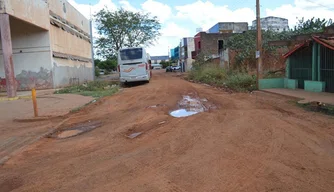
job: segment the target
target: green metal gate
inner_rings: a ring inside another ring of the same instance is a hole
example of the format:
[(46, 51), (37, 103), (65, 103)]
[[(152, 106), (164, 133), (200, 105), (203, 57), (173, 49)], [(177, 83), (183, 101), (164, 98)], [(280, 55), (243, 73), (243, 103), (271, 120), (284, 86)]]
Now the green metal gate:
[(303, 89), (304, 89), (304, 81), (307, 80), (312, 80), (312, 46), (310, 45), (293, 53), (289, 58), (290, 70), (290, 78), (298, 80), (298, 88)]
[(325, 91), (334, 93), (334, 50), (332, 50), (321, 45), (320, 46), (320, 81), (321, 81), (325, 82), (326, 86)]

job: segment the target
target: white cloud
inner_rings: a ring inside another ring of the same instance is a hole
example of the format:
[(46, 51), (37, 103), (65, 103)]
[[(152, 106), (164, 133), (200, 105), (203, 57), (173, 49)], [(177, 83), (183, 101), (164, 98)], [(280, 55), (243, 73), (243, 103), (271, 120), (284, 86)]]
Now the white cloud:
[(68, 0), (68, 2), (84, 15), (87, 19), (88, 19), (92, 18), (90, 16), (91, 13), (93, 15), (105, 7), (106, 7), (110, 10), (116, 10), (117, 8), (117, 6), (111, 1), (113, 0), (100, 0), (97, 4), (90, 6), (92, 5), (86, 4), (80, 4), (75, 2), (77, 1), (73, 0)]
[[(187, 29), (179, 27), (179, 26), (172, 22), (173, 23), (167, 23), (165, 27), (161, 30), (162, 36), (158, 40), (154, 46), (147, 49), (151, 55), (168, 55), (168, 47), (177, 45), (181, 37), (190, 35)], [(157, 17), (161, 23), (165, 23), (170, 19), (172, 15), (172, 11), (171, 7), (165, 4), (152, 0), (148, 0), (143, 3), (140, 8), (136, 8), (130, 4), (128, 0), (120, 0), (119, 3), (120, 7), (130, 11), (139, 12), (151, 13), (152, 16), (157, 16)], [(91, 6), (88, 4), (80, 4), (73, 0), (67, 0), (71, 4), (79, 11), (88, 19), (90, 18), (90, 14), (94, 15), (96, 13), (100, 10), (106, 7), (110, 10), (116, 10), (117, 8), (115, 1), (109, 0), (101, 0), (96, 4)], [(93, 27), (93, 36), (98, 37), (97, 31)]]
[(187, 37), (191, 35), (189, 30), (185, 28), (183, 28), (179, 26), (173, 22), (170, 22), (166, 24), (166, 27), (161, 30), (162, 36), (167, 37), (179, 37), (177, 38)]
[[(266, 9), (266, 15), (269, 16), (274, 16), (286, 18), (289, 20), (289, 25), (292, 27), (296, 24), (298, 20), (303, 18), (304, 16), (304, 19), (309, 19), (313, 17), (317, 18), (334, 19), (334, 8), (330, 8), (330, 7), (334, 7), (334, 1), (332, 0), (311, 0), (313, 1), (305, 0), (295, 0), (293, 4), (286, 4), (274, 9)], [(326, 5), (326, 7), (323, 6)]]
[(153, 56), (164, 55), (168, 55), (169, 51), (167, 51), (175, 47), (179, 44), (182, 37), (187, 37), (192, 36), (192, 35), (188, 29), (181, 27), (173, 22), (167, 22), (165, 26), (161, 31), (162, 35), (157, 41), (157, 42), (153, 47), (149, 47), (148, 49), (148, 53)]
[(179, 38), (167, 37), (160, 37), (157, 42), (154, 46), (148, 48), (147, 51), (151, 56), (169, 55), (169, 49), (173, 48), (178, 44), (180, 40)]
[(193, 3), (181, 6), (176, 6), (177, 13), (175, 18), (180, 19), (189, 20), (198, 26), (202, 27), (205, 31), (218, 22), (246, 22), (250, 23), (256, 18), (255, 14), (253, 10), (249, 8), (243, 8), (237, 9), (233, 11), (229, 9), (227, 5), (223, 6), (214, 5), (212, 2), (208, 1), (203, 2), (202, 0), (199, 0)]
[[(234, 10), (230, 9), (227, 5), (216, 5), (209, 1), (199, 0), (195, 1), (192, 3), (175, 7), (176, 12), (174, 15), (172, 8), (166, 4), (153, 0), (147, 0), (138, 7), (131, 6), (131, 0), (118, 0), (120, 6), (127, 10), (144, 12), (146, 13), (150, 12), (152, 16), (157, 16), (163, 27), (161, 31), (162, 35), (154, 46), (149, 48), (149, 53), (152, 55), (168, 55), (168, 47), (171, 48), (176, 46), (182, 37), (193, 36), (192, 32), (195, 32), (195, 27), (202, 27), (205, 31), (218, 22), (248, 22), (251, 26), (251, 23), (256, 17), (254, 8), (241, 8)], [(334, 0), (294, 0), (293, 3), (283, 5), (274, 9), (269, 9), (263, 8), (266, 14), (261, 16), (275, 16), (289, 19), (290, 27), (297, 23), (297, 18), (301, 19), (303, 16), (306, 20), (313, 17), (330, 19), (329, 18), (334, 16)], [(106, 6), (111, 10), (117, 9), (117, 7), (114, 0), (99, 0), (99, 2), (91, 7), (92, 15)], [(90, 19), (90, 6), (87, 4), (79, 4), (74, 1), (76, 0), (67, 0), (86, 17)], [(188, 27), (193, 25), (194, 29), (188, 29), (182, 26), (178, 25), (175, 21), (186, 23)], [(96, 35), (96, 30), (94, 29), (94, 35)]]
[(152, 0), (148, 0), (141, 4), (143, 11), (149, 13), (150, 13), (154, 16), (157, 16), (161, 23), (163, 23), (170, 19), (172, 15), (172, 11), (171, 7), (166, 4)]
[(119, 2), (122, 8), (129, 11), (135, 12), (139, 12), (141, 10), (139, 10), (134, 7), (126, 0), (122, 0)]

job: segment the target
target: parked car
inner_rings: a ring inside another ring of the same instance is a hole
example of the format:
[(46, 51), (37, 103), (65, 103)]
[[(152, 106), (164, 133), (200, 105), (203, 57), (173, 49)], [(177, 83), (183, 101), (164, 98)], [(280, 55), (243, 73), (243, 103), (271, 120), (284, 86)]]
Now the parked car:
[(181, 67), (179, 66), (172, 66), (172, 70), (175, 71), (181, 70)]
[(166, 68), (166, 72), (172, 72), (173, 71), (172, 66), (167, 66)]
[(105, 75), (105, 70), (104, 69), (100, 69), (100, 73), (99, 71), (100, 75)]

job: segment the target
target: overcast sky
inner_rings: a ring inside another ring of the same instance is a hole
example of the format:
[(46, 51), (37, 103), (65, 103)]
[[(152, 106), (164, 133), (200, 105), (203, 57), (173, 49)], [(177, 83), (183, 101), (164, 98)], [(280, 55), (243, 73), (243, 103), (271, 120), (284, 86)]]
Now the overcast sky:
[[(162, 25), (162, 35), (155, 45), (147, 49), (151, 56), (159, 55), (168, 55), (168, 48), (176, 47), (182, 37), (194, 36), (196, 32), (196, 28), (202, 27), (205, 31), (218, 22), (247, 22), (251, 25), (252, 20), (255, 20), (255, 0), (196, 0), (109, 0), (67, 0), (84, 15), (88, 18), (90, 17), (90, 9), (93, 14), (106, 6), (112, 10), (122, 7), (128, 10), (149, 12), (158, 17)], [(296, 24), (298, 18), (304, 18), (308, 19), (313, 17), (326, 18), (334, 18), (334, 0), (260, 0), (261, 6), (261, 17), (272, 16), (282, 17), (289, 19), (289, 25), (292, 26)]]

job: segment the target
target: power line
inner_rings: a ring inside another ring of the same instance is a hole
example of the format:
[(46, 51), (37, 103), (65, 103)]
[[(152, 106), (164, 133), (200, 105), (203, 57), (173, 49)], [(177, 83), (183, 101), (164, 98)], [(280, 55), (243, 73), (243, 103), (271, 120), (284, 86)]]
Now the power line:
[(329, 7), (321, 4), (313, 1), (311, 0), (305, 0), (305, 1), (316, 4), (317, 5), (323, 7), (327, 9), (334, 9), (334, 8)]

